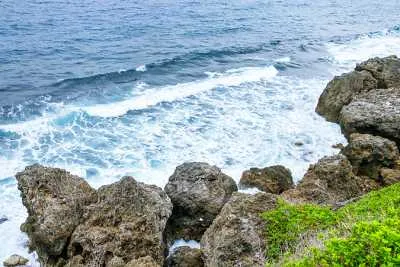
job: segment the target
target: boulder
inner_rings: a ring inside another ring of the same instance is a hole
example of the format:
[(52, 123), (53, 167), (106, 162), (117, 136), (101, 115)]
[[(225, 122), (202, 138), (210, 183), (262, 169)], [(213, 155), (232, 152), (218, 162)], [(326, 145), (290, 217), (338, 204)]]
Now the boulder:
[(353, 171), (356, 175), (369, 177), (373, 179), (379, 180), (380, 174), (380, 169), (384, 167), (391, 168), (395, 166), (395, 162), (399, 157), (399, 151), (396, 145), (396, 143), (387, 139), (377, 136), (366, 134), (352, 133), (349, 138), (349, 144), (341, 152), (346, 156), (353, 166)]
[(354, 175), (351, 164), (345, 156), (341, 155), (336, 155), (334, 156), (324, 157), (315, 164), (310, 166), (307, 172), (296, 188), (284, 192), (282, 195), (285, 199), (291, 202), (309, 202), (319, 204), (334, 204), (338, 202), (344, 201), (357, 196), (363, 193), (363, 189), (360, 184), (359, 178)]
[(372, 89), (376, 89), (378, 85), (377, 80), (367, 71), (352, 71), (352, 72), (344, 74), (340, 76), (336, 76), (333, 80), (329, 82), (320, 97), (316, 108), (316, 112), (325, 118), (329, 121), (333, 122), (337, 122), (341, 110), (343, 106), (348, 104), (356, 95), (363, 91), (368, 91)]
[(141, 257), (150, 256), (154, 261), (160, 265), (163, 263), (165, 246), (163, 238), (163, 232), (167, 221), (172, 211), (172, 205), (166, 193), (156, 186), (148, 185), (136, 181), (131, 177), (124, 177), (120, 181), (110, 185), (102, 186), (98, 191), (98, 201), (88, 207), (85, 216), (86, 218), (84, 222), (77, 226), (71, 237), (68, 249), (68, 256), (75, 262), (74, 258), (83, 259), (84, 266), (109, 266), (110, 262), (116, 262), (115, 257), (122, 258), (125, 263)]
[(400, 168), (393, 169), (383, 168), (380, 171), (380, 177), (382, 180), (383, 185), (387, 186), (390, 185), (400, 182)]
[(163, 266), (168, 267), (203, 267), (204, 263), (202, 259), (202, 255), (201, 250), (197, 248), (193, 248), (186, 246), (181, 246), (183, 247), (178, 247), (166, 260), (166, 264)]
[(16, 177), (24, 206), (27, 208), (28, 216), (25, 223), (21, 226), (21, 230), (27, 233), (30, 240), (30, 248), (37, 251), (40, 260), (43, 265), (51, 264), (56, 259), (66, 252), (67, 245), (70, 237), (75, 228), (83, 221), (84, 208), (97, 200), (97, 195), (94, 189), (91, 188), (85, 180), (71, 174), (64, 170), (55, 168), (48, 168), (38, 165), (34, 165), (26, 168), (23, 172), (18, 173)]
[(382, 88), (399, 87), (400, 85), (400, 60), (397, 56), (393, 55), (384, 58), (380, 58), (376, 57), (368, 60), (357, 65), (355, 69), (357, 71), (367, 71), (372, 74), (372, 75), (378, 82), (378, 88)]
[(28, 262), (29, 260), (19, 255), (15, 254), (13, 254), (13, 255), (7, 258), (3, 263), (3, 265), (7, 267), (10, 266), (25, 266)]
[(378, 136), (381, 136), (396, 142), (399, 146), (400, 142), (400, 88), (391, 88), (383, 90), (379, 89), (360, 94), (348, 105), (343, 108), (340, 115), (340, 125), (344, 134), (348, 137), (353, 133), (366, 133)]
[(252, 168), (244, 172), (243, 173), (239, 183), (239, 188), (248, 188), (255, 187), (260, 190), (268, 193), (279, 194), (294, 187), (293, 180), (290, 170), (280, 165), (276, 165), (261, 169), (257, 168)]
[(248, 267), (265, 266), (266, 259), (265, 254), (266, 245), (265, 242), (265, 221), (261, 219), (260, 213), (275, 208), (277, 201), (277, 196), (269, 193), (262, 192), (252, 195), (236, 192), (224, 206), (221, 211), (212, 224), (206, 231), (201, 240), (201, 245), (204, 263), (206, 267), (223, 266), (235, 266)]
[(229, 199), (232, 193), (238, 190), (235, 181), (230, 177), (223, 173), (218, 167), (210, 165), (206, 163), (192, 162), (178, 166), (165, 187), (165, 191), (171, 199), (173, 206), (173, 212), (168, 224), (168, 228), (166, 234), (169, 245), (176, 239), (195, 240), (199, 241), (202, 235), (219, 213), (222, 207)]

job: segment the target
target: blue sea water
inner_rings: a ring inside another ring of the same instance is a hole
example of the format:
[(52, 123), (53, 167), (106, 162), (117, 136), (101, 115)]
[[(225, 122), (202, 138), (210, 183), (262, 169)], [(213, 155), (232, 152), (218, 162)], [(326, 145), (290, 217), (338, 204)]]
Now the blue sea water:
[(290, 168), (298, 181), (309, 166), (323, 156), (338, 152), (330, 146), (344, 140), (338, 126), (325, 121), (314, 113), (316, 101), (326, 84), (333, 76), (352, 69), (356, 63), (373, 56), (400, 55), (400, 4), (399, 0), (377, 1), (310, 1), (300, 0), (186, 1), (121, 1), (58, 1), (20, 1), (2, 0), (0, 4), (0, 217), (4, 215), (9, 220), (0, 224), (0, 261), (14, 253), (31, 257), (34, 266), (33, 254), (29, 254), (26, 247), (27, 237), (18, 230), (27, 215), (21, 203), (14, 175), (28, 165), (35, 163), (64, 168), (85, 178), (95, 187), (115, 181), (124, 175), (132, 175), (140, 181), (163, 186), (176, 166), (186, 161), (204, 161), (217, 165), (237, 180), (246, 168), (282, 164)]

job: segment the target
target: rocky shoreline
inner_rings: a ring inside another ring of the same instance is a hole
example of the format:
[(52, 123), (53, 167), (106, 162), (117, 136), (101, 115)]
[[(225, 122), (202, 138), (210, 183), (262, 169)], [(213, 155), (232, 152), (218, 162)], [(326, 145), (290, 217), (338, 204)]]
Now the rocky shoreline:
[[(164, 189), (138, 182), (133, 177), (124, 177), (119, 181), (95, 190), (82, 178), (72, 175), (64, 170), (36, 165), (30, 166), (16, 175), (23, 203), (28, 211), (28, 218), (20, 229), (28, 235), (30, 249), (36, 251), (42, 266), (105, 266), (109, 267), (198, 266), (264, 266), (268, 258), (265, 230), (268, 226), (260, 216), (262, 212), (275, 209), (280, 199), (293, 203), (314, 203), (335, 208), (367, 193), (400, 181), (400, 155), (398, 147), (400, 143), (400, 59), (394, 56), (383, 58), (374, 58), (358, 65), (353, 72), (336, 77), (329, 83), (320, 97), (316, 111), (329, 121), (339, 123), (349, 143), (342, 147), (339, 154), (322, 158), (310, 167), (301, 181), (295, 187), (289, 170), (282, 166), (273, 166), (261, 169), (253, 168), (244, 172), (238, 187), (232, 178), (222, 172), (218, 167), (198, 162), (188, 162), (177, 167)], [(169, 248), (176, 239), (195, 240), (200, 242), (200, 248), (180, 247), (168, 256)], [(240, 189), (254, 187), (261, 191), (253, 195), (236, 192)], [(14, 263), (26, 262), (14, 255)], [(4, 266), (15, 266), (8, 263)]]

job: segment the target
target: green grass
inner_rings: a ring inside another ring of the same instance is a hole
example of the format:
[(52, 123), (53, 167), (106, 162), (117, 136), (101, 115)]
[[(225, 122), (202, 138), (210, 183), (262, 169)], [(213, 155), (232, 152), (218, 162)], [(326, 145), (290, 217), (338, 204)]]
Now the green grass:
[[(262, 217), (266, 222), (266, 255), (268, 259), (268, 265), (300, 266), (400, 266), (400, 184), (396, 184), (389, 187), (368, 194), (356, 202), (347, 205), (336, 211), (321, 206), (308, 204), (297, 205), (289, 204), (281, 200), (278, 205), (277, 209), (263, 213)], [(304, 239), (308, 236), (317, 236), (323, 245), (319, 247), (308, 246)], [(299, 253), (296, 249), (301, 240), (305, 248)]]

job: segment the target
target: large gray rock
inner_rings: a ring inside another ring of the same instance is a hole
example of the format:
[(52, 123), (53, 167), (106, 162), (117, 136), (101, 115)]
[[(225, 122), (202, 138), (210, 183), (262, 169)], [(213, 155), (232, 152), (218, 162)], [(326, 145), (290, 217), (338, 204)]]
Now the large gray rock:
[(366, 133), (378, 136), (381, 136), (396, 142), (399, 146), (400, 142), (400, 88), (391, 88), (383, 90), (379, 89), (369, 91), (358, 96), (348, 105), (343, 108), (340, 115), (340, 125), (344, 134), (348, 137), (353, 133)]
[(277, 200), (277, 196), (272, 194), (260, 192), (254, 195), (239, 193), (234, 193), (231, 199), (226, 203), (218, 216), (204, 234), (201, 240), (201, 245), (205, 266), (210, 267), (232, 267), (236, 266), (245, 267), (258, 267), (265, 266), (266, 259), (265, 254), (266, 245), (265, 240), (265, 221), (261, 219), (260, 214), (265, 211), (276, 207)]
[(210, 165), (206, 163), (192, 162), (178, 166), (165, 187), (165, 191), (171, 199), (173, 206), (173, 212), (168, 224), (168, 228), (166, 233), (169, 244), (176, 239), (182, 238), (188, 240), (199, 240), (204, 232), (219, 213), (222, 207), (229, 199), (232, 193), (237, 190), (237, 186), (232, 178), (221, 172), (219, 168)]
[(151, 257), (154, 261), (160, 265), (163, 263), (165, 246), (163, 238), (163, 234), (166, 223), (172, 211), (172, 205), (166, 193), (156, 186), (148, 185), (136, 181), (131, 177), (124, 177), (120, 181), (110, 185), (102, 186), (98, 191), (98, 201), (88, 207), (86, 215), (86, 220), (76, 228), (71, 237), (70, 244), (68, 250), (68, 256), (75, 262), (74, 258), (82, 258), (84, 266), (110, 266), (109, 261), (116, 257), (122, 258), (126, 264), (132, 260), (147, 256)]
[(329, 121), (334, 122), (338, 122), (340, 113), (343, 107), (351, 103), (353, 99), (361, 93), (364, 93), (374, 89), (385, 89), (393, 87), (400, 87), (400, 59), (395, 56), (390, 56), (383, 58), (373, 58), (361, 63), (357, 65), (354, 71), (336, 77), (331, 81), (330, 81), (320, 97), (316, 108), (316, 112), (324, 117)]
[(289, 189), (293, 188), (294, 185), (292, 175), (290, 170), (280, 165), (276, 165), (261, 169), (257, 168), (252, 168), (244, 172), (243, 173), (239, 183), (239, 188), (248, 188), (255, 187), (262, 191), (269, 193), (279, 194)]
[(367, 71), (352, 71), (352, 72), (344, 74), (340, 76), (336, 76), (333, 80), (329, 82), (319, 99), (316, 109), (317, 113), (323, 116), (329, 121), (333, 122), (337, 122), (340, 112), (343, 106), (348, 104), (356, 95), (363, 91), (368, 91), (372, 89), (376, 89), (378, 85), (377, 80)]
[(353, 167), (353, 171), (356, 175), (363, 176), (367, 176), (376, 180), (380, 179), (380, 169), (385, 168), (391, 168), (395, 166), (396, 161), (399, 157), (399, 151), (395, 142), (389, 140), (381, 137), (367, 134), (361, 134), (355, 133), (350, 135), (349, 140), (349, 144), (341, 151), (350, 161)]
[(193, 248), (186, 246), (181, 246), (183, 247), (178, 247), (166, 260), (164, 267), (203, 267), (204, 263), (202, 259), (202, 254), (201, 250), (197, 248)]
[(69, 239), (73, 231), (83, 220), (84, 208), (97, 200), (97, 193), (82, 178), (72, 175), (64, 170), (55, 168), (48, 168), (38, 165), (32, 165), (16, 175), (24, 206), (27, 208), (28, 216), (25, 223), (21, 226), (21, 230), (27, 233), (30, 240), (30, 248), (37, 251), (40, 260), (43, 265), (54, 263), (63, 254), (65, 254)]
[(315, 164), (311, 165), (307, 172), (296, 188), (284, 192), (282, 195), (285, 199), (291, 202), (309, 202), (319, 204), (335, 204), (363, 194), (369, 187), (365, 188), (364, 183), (361, 178), (355, 176), (352, 170), (352, 166), (345, 156), (341, 155), (336, 155), (334, 156), (324, 157)]
[(380, 58), (376, 57), (368, 60), (357, 65), (355, 69), (357, 71), (367, 71), (372, 74), (372, 75), (378, 82), (378, 88), (382, 88), (399, 87), (400, 85), (400, 60), (397, 56), (393, 55), (384, 58)]
[[(120, 181), (110, 185), (102, 186), (97, 192), (93, 189), (81, 178), (74, 176), (63, 170), (34, 165), (17, 174), (18, 185), (24, 204), (27, 208), (29, 216), (27, 220), (21, 227), (28, 235), (31, 249), (37, 251), (41, 265), (49, 267), (54, 266), (80, 267), (89, 266), (121, 267), (132, 266), (161, 266), (164, 261), (164, 252), (166, 248), (163, 237), (163, 233), (168, 219), (172, 212), (172, 204), (166, 193), (158, 187), (137, 182), (131, 177), (124, 177)], [(135, 265), (129, 265), (132, 261)]]

